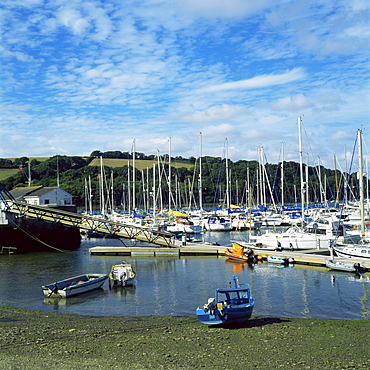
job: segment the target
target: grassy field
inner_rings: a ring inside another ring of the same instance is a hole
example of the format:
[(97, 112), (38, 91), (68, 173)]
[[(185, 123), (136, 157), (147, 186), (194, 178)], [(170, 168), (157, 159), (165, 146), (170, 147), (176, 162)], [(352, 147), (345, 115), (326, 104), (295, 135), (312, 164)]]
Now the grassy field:
[[(128, 163), (128, 159), (103, 158), (103, 165), (108, 166), (113, 168), (117, 167), (121, 167), (127, 165)], [(137, 160), (136, 158), (135, 163), (135, 168), (136, 168), (141, 171), (141, 170), (145, 170), (148, 168), (152, 168), (153, 164), (157, 164), (157, 160)], [(189, 169), (195, 165), (188, 163), (171, 161), (171, 166), (175, 168), (177, 168), (184, 167)], [(90, 166), (100, 166), (100, 160), (99, 158), (95, 158), (90, 164)], [(133, 165), (132, 160), (130, 160), (130, 165)]]
[[(120, 167), (124, 166), (128, 164), (128, 160), (126, 159), (103, 158), (103, 164), (112, 168)], [(153, 164), (157, 164), (157, 160), (135, 160), (135, 168), (139, 170), (139, 171), (144, 170), (148, 168), (153, 168)], [(4, 168), (0, 168), (0, 182), (15, 174), (20, 170), (16, 168), (10, 169)], [(172, 167), (177, 168), (185, 167), (185, 168), (189, 169), (195, 165), (189, 163), (172, 161), (171, 164)], [(88, 165), (93, 166), (100, 166), (100, 158), (96, 158)], [(46, 157), (36, 157), (34, 158), (30, 158), (31, 160), (35, 159), (41, 162), (50, 158)], [(130, 160), (130, 165), (132, 165), (132, 160)], [(10, 159), (14, 161), (14, 158), (8, 158)]]
[(4, 180), (9, 177), (16, 174), (18, 171), (19, 173), (19, 169), (13, 168), (11, 169), (0, 169), (0, 181)]
[[(0, 181), (2, 181), (6, 179), (11, 176), (15, 175), (20, 170), (17, 168), (0, 168)], [(48, 157), (30, 157), (32, 158), (28, 158), (32, 161), (34, 159), (40, 162), (42, 162), (50, 158)], [(17, 158), (7, 158), (13, 161)], [(27, 170), (25, 167), (23, 170)]]

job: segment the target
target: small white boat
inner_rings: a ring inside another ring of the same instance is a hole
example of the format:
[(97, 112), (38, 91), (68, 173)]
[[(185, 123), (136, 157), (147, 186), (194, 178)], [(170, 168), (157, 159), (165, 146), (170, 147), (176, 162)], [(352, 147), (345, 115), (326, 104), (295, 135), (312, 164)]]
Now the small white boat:
[(332, 244), (329, 249), (330, 249), (330, 258), (325, 261), (327, 267), (333, 270), (349, 272), (360, 273), (366, 271), (366, 269), (364, 266), (357, 262), (353, 263), (351, 262), (347, 262), (339, 261), (334, 259), (334, 252), (335, 248)]
[(359, 263), (356, 263), (344, 262), (333, 259), (327, 259), (325, 262), (327, 267), (333, 270), (348, 272), (360, 273), (365, 271), (367, 269)]
[(287, 264), (295, 262), (293, 261), (295, 260), (291, 257), (287, 257), (273, 256), (268, 256), (267, 259), (267, 261), (271, 263), (287, 265)]
[(81, 275), (70, 278), (53, 283), (42, 286), (44, 296), (49, 297), (55, 297), (66, 298), (80, 294), (84, 293), (100, 288), (108, 277), (108, 275), (104, 274), (84, 274), (86, 275)]
[(136, 275), (131, 265), (123, 261), (123, 263), (121, 264), (113, 265), (110, 272), (109, 276), (110, 282), (110, 286), (126, 286), (132, 283), (132, 282)]

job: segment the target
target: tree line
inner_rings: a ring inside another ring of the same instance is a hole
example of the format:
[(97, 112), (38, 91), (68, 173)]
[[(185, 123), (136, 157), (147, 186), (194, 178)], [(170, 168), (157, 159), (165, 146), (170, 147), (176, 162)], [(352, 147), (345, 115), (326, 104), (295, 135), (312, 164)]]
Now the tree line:
[[(276, 164), (267, 163), (263, 165), (256, 161), (239, 160), (234, 162), (229, 159), (226, 166), (226, 158), (205, 156), (200, 159), (193, 157), (188, 158), (174, 157), (170, 161), (190, 163), (191, 167), (169, 168), (167, 154), (160, 157), (160, 165), (153, 169), (153, 163), (159, 163), (155, 155), (146, 156), (142, 153), (135, 153), (135, 159), (150, 160), (147, 171), (133, 170), (131, 164), (113, 168), (106, 166), (102, 167), (89, 165), (95, 157), (132, 159), (132, 153), (115, 151), (104, 152), (93, 151), (89, 157), (71, 156), (54, 156), (42, 162), (24, 157), (12, 160), (0, 158), (0, 168), (24, 168), (30, 166), (31, 186), (59, 186), (72, 195), (76, 206), (84, 207), (87, 197), (92, 197), (94, 208), (98, 208), (102, 191), (105, 199), (110, 199), (112, 207), (128, 207), (129, 200), (135, 198), (135, 206), (141, 209), (152, 202), (153, 193), (165, 207), (170, 203), (172, 207), (199, 206), (199, 197), (201, 193), (203, 206), (225, 206), (227, 197), (232, 205), (253, 206), (260, 204), (289, 204), (301, 202), (301, 171), (300, 164), (295, 162), (287, 162)], [(325, 201), (340, 201), (344, 199), (359, 199), (357, 173), (348, 174), (318, 166), (304, 166), (304, 197), (311, 203), (321, 203)], [(29, 186), (28, 170), (23, 169), (0, 183), (9, 191), (16, 187)], [(152, 189), (155, 182), (156, 189)], [(201, 183), (201, 192), (198, 190)]]

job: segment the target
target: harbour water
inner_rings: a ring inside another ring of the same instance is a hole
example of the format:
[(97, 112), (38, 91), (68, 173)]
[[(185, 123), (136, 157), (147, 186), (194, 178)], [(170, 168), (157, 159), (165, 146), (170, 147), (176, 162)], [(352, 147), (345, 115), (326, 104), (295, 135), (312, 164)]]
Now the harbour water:
[[(124, 287), (109, 289), (109, 283), (105, 283), (102, 289), (79, 296), (66, 299), (44, 298), (41, 289), (42, 285), (80, 274), (87, 273), (109, 273), (111, 265), (122, 262), (122, 256), (91, 256), (88, 252), (88, 248), (101, 245), (122, 245), (119, 240), (110, 239), (92, 239), (82, 242), (78, 251), (65, 253), (54, 252), (48, 253), (32, 253), (20, 255), (0, 255), (0, 304), (46, 311), (54, 311), (96, 316), (118, 315), (123, 316), (162, 315), (195, 315), (196, 307), (205, 303), (213, 295), (216, 288), (227, 287), (232, 275), (236, 275), (241, 283), (250, 283), (256, 304), (253, 315), (272, 317), (322, 318), (335, 319), (370, 319), (370, 272), (358, 276), (348, 273), (335, 272), (323, 267), (296, 265), (284, 267), (264, 263), (251, 266), (230, 261), (223, 257), (132, 257), (123, 259), (132, 264), (137, 276), (133, 287)], [(230, 239), (241, 237), (232, 233), (207, 233), (207, 241), (217, 241), (222, 245), (230, 245)]]

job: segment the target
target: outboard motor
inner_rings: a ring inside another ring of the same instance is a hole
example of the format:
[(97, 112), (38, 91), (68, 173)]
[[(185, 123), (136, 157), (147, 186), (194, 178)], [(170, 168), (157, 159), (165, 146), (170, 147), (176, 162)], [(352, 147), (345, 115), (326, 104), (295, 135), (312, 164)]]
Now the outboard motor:
[(357, 273), (360, 273), (361, 271), (361, 267), (359, 263), (354, 263), (353, 267), (354, 267)]

